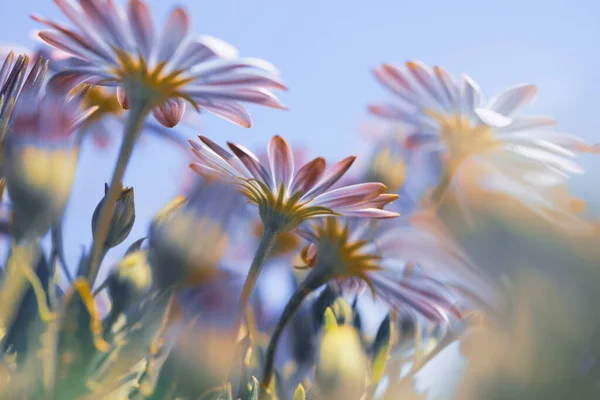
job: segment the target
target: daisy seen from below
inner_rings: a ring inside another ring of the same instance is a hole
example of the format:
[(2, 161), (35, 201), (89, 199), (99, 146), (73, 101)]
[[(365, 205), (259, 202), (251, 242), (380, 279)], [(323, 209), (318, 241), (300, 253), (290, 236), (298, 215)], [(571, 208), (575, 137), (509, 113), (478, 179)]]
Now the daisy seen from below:
[[(471, 301), (483, 295), (472, 289), (479, 281), (463, 282), (471, 276), (475, 277), (472, 265), (466, 256), (433, 224), (417, 224), (409, 227), (385, 226), (377, 220), (326, 217), (304, 225), (297, 232), (311, 243), (302, 251), (301, 257), (306, 267), (310, 270), (286, 306), (272, 335), (267, 352), (265, 370), (262, 382), (263, 387), (268, 387), (273, 372), (275, 352), (278, 340), (286, 325), (309, 294), (328, 282), (333, 281), (343, 288), (355, 289), (368, 286), (373, 297), (379, 299), (393, 311), (409, 313), (415, 318), (422, 318), (436, 323), (447, 324), (452, 319), (462, 319), (462, 308), (474, 307)], [(431, 218), (421, 212), (416, 212), (415, 218)], [(453, 272), (461, 280), (453, 280), (449, 271)], [(471, 271), (464, 279), (462, 271)], [(426, 232), (418, 232), (423, 227)], [(393, 223), (399, 220), (388, 221)]]
[[(250, 58), (238, 58), (237, 50), (221, 40), (208, 36), (192, 38), (189, 34), (189, 16), (182, 8), (174, 8), (160, 34), (155, 31), (147, 4), (141, 0), (129, 0), (125, 10), (117, 2), (98, 0), (54, 1), (76, 29), (37, 16), (32, 18), (49, 28), (38, 33), (42, 40), (82, 61), (81, 65), (57, 73), (50, 83), (75, 87), (83, 83), (116, 87), (118, 98), (122, 107), (130, 110), (125, 124), (123, 140), (105, 205), (101, 213), (98, 234), (99, 242), (106, 235), (120, 184), (137, 138), (142, 129), (146, 117), (151, 111), (160, 122), (175, 126), (183, 116), (187, 102), (198, 110), (204, 109), (228, 120), (247, 127), (251, 125), (250, 115), (239, 102), (247, 102), (274, 108), (285, 108), (269, 89), (285, 89), (277, 70), (265, 60)], [(93, 284), (98, 272), (101, 245), (96, 241), (92, 250), (88, 279)]]
[(392, 194), (385, 194), (386, 186), (380, 183), (363, 183), (330, 190), (333, 185), (340, 180), (353, 163), (355, 157), (348, 157), (327, 170), (325, 160), (319, 156), (296, 170), (292, 149), (281, 136), (274, 136), (269, 143), (268, 152), (269, 166), (263, 166), (252, 152), (239, 145), (228, 143), (231, 153), (205, 137), (199, 136), (200, 142), (190, 140), (191, 149), (199, 161), (191, 163), (191, 168), (199, 174), (209, 178), (221, 178), (237, 186), (249, 201), (257, 205), (263, 225), (263, 234), (246, 279), (241, 297), (239, 312), (241, 318), (263, 265), (279, 235), (294, 228), (307, 219), (330, 215), (343, 215), (372, 218), (397, 218), (397, 213), (383, 210), (383, 206), (395, 200), (399, 196)]
[[(472, 170), (476, 162), (483, 167), (489, 166), (504, 177), (521, 176), (527, 185), (518, 198), (526, 203), (536, 188), (562, 184), (573, 174), (584, 172), (573, 159), (577, 153), (590, 151), (590, 147), (577, 136), (551, 130), (556, 121), (546, 116), (517, 116), (518, 112), (538, 95), (536, 86), (529, 84), (520, 84), (507, 89), (485, 103), (479, 86), (468, 76), (463, 74), (459, 82), (446, 70), (437, 66), (432, 68), (419, 62), (409, 61), (405, 67), (388, 64), (375, 68), (374, 73), (378, 80), (401, 100), (397, 103), (371, 105), (370, 110), (375, 114), (402, 124), (411, 132), (405, 141), (415, 151), (438, 153), (445, 163), (440, 182), (432, 194), (433, 204), (439, 202), (457, 172), (468, 161)], [(503, 179), (504, 185), (494, 185), (490, 190), (514, 194), (513, 179)], [(506, 162), (508, 158), (514, 162)]]

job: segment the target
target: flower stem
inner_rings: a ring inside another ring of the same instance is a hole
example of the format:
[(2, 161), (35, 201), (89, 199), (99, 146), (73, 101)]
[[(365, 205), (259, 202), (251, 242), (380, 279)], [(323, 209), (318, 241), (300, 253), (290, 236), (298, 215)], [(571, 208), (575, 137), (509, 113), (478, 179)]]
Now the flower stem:
[(261, 239), (245, 281), (240, 298), (233, 332), (236, 333), (238, 332), (250, 298), (265, 261), (269, 255), (273, 247), (278, 234), (278, 230), (269, 229), (265, 227)]
[(123, 140), (111, 182), (109, 190), (106, 196), (106, 200), (101, 210), (96, 235), (97, 240), (94, 241), (91, 253), (87, 272), (87, 276), (90, 287), (92, 287), (97, 276), (102, 257), (105, 252), (104, 247), (117, 200), (122, 187), (122, 180), (135, 143), (143, 127), (144, 121), (149, 111), (149, 106), (145, 100), (141, 99), (132, 103), (127, 119), (125, 127)]
[(275, 354), (278, 342), (283, 331), (288, 322), (292, 319), (300, 307), (303, 301), (309, 294), (315, 290), (325, 282), (323, 278), (322, 274), (315, 273), (315, 270), (311, 270), (299, 287), (289, 300), (283, 312), (271, 337), (267, 350), (261, 384), (261, 388), (268, 388), (274, 371), (274, 366)]

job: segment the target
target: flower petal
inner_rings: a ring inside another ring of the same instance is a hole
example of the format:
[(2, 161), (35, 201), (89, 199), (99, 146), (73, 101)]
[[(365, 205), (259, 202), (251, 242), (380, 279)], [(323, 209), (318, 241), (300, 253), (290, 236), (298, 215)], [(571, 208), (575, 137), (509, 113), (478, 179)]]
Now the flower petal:
[(186, 109), (186, 104), (184, 100), (179, 98), (180, 99), (171, 99), (167, 100), (167, 102), (160, 106), (156, 107), (152, 110), (152, 113), (158, 122), (162, 125), (166, 127), (171, 128), (177, 125), (182, 119)]
[(244, 106), (232, 101), (220, 101), (217, 103), (213, 103), (203, 100), (195, 100), (198, 106), (224, 119), (246, 128), (252, 127), (252, 120), (251, 116)]
[(479, 87), (476, 82), (471, 79), (468, 75), (464, 74), (462, 76), (463, 83), (462, 94), (463, 98), (463, 102), (462, 106), (466, 112), (470, 113), (481, 106), (482, 100), (482, 96), (481, 91)]
[(252, 152), (240, 145), (238, 145), (228, 142), (228, 145), (235, 155), (247, 169), (250, 173), (252, 177), (260, 181), (266, 185), (273, 190), (272, 178), (270, 174), (261, 164), (256, 156)]
[(432, 76), (433, 74), (429, 67), (422, 63), (418, 61), (410, 61), (406, 63), (406, 66), (415, 79), (424, 88), (426, 93), (430, 95), (437, 103), (443, 107), (448, 106), (441, 92), (437, 86), (436, 88), (436, 83)]
[(386, 190), (386, 186), (381, 183), (361, 183), (332, 190), (315, 197), (311, 203), (311, 205), (332, 208), (353, 206), (367, 202), (374, 199), (380, 194)]
[(322, 176), (325, 170), (326, 164), (324, 158), (318, 157), (301, 167), (295, 174), (289, 193), (294, 194), (299, 191), (304, 193), (310, 190), (319, 180)]
[(129, 23), (137, 45), (139, 50), (144, 58), (148, 61), (154, 39), (154, 30), (150, 12), (147, 6), (143, 1), (137, 0), (130, 0), (128, 4), (128, 13)]
[(369, 218), (376, 219), (385, 219), (396, 218), (400, 216), (397, 212), (390, 211), (377, 208), (364, 208), (360, 209), (343, 209), (341, 212), (344, 216), (351, 217)]
[(161, 37), (158, 46), (157, 61), (169, 61), (175, 53), (180, 45), (184, 40), (188, 33), (189, 27), (189, 17), (185, 10), (177, 6), (171, 13), (167, 22), (163, 29)]
[(194, 99), (204, 100), (211, 99), (220, 99), (249, 102), (273, 108), (282, 109), (286, 109), (286, 107), (280, 102), (276, 96), (266, 89), (254, 88), (225, 87), (205, 85), (191, 85), (185, 89), (185, 93)]
[(181, 47), (174, 57), (173, 62), (174, 68), (185, 70), (197, 64), (205, 62), (210, 59), (217, 58), (229, 60), (236, 58), (239, 53), (237, 49), (228, 43), (212, 36), (205, 35), (201, 35), (194, 39), (190, 40), (187, 44)]
[(535, 85), (529, 84), (521, 84), (507, 89), (498, 95), (492, 98), (489, 103), (488, 108), (502, 115), (509, 116), (532, 101), (537, 94), (537, 89)]
[(501, 128), (509, 126), (512, 122), (512, 119), (511, 119), (492, 110), (483, 108), (476, 108), (474, 111), (477, 116), (487, 125), (496, 128)]
[(347, 171), (354, 162), (356, 158), (355, 156), (350, 156), (336, 163), (321, 179), (318, 184), (317, 184), (302, 197), (303, 200), (312, 196), (317, 196), (324, 192), (337, 182)]
[(277, 134), (271, 140), (268, 147), (268, 156), (271, 170), (271, 174), (273, 181), (273, 187), (278, 188), (280, 184), (284, 184), (284, 188), (288, 189), (293, 177), (294, 171), (294, 162), (292, 150), (287, 142)]

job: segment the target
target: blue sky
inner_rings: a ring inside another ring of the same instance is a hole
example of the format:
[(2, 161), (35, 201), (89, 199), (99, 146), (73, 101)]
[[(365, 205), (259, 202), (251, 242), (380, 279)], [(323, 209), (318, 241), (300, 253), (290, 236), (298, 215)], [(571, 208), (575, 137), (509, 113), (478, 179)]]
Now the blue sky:
[[(598, 38), (600, 34), (600, 2), (556, 0), (454, 1), (376, 1), (368, 2), (332, 0), (292, 2), (269, 0), (243, 1), (191, 1), (149, 0), (156, 22), (163, 20), (174, 4), (183, 4), (191, 13), (193, 31), (218, 36), (239, 48), (242, 55), (265, 58), (277, 66), (290, 89), (280, 96), (291, 110), (283, 111), (250, 107), (255, 121), (253, 129), (239, 128), (207, 113), (203, 118), (201, 133), (221, 143), (227, 140), (238, 141), (251, 148), (262, 148), (273, 134), (281, 134), (294, 145), (303, 145), (310, 154), (337, 160), (351, 153), (359, 154), (364, 147), (359, 128), (371, 120), (366, 110), (367, 103), (387, 98), (387, 94), (372, 77), (370, 69), (383, 61), (401, 62), (413, 59), (444, 66), (455, 74), (466, 72), (479, 83), (487, 97), (509, 85), (525, 82), (537, 83), (541, 95), (531, 111), (558, 117), (561, 129), (578, 133), (593, 142), (598, 141), (597, 103), (594, 95), (600, 88)], [(129, 241), (145, 235), (151, 215), (178, 191), (188, 160), (188, 154), (149, 136), (136, 150), (124, 182), (135, 187), (138, 219)], [(103, 193), (103, 183), (109, 180), (118, 147), (100, 153), (89, 146), (84, 149), (73, 192), (65, 232), (69, 259), (76, 262), (79, 244), (89, 244), (91, 233), (89, 221), (94, 208)], [(0, 17), (0, 42), (32, 46), (31, 31), (40, 27), (28, 16), (32, 12), (62, 21), (58, 8), (49, 0), (20, 0), (3, 7)], [(181, 129), (183, 136), (192, 137), (198, 132)]]

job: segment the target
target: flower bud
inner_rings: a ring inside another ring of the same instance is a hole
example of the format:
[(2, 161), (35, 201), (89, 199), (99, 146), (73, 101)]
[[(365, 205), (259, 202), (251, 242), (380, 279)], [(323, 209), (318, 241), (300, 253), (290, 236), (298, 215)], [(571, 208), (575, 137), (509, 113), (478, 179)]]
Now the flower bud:
[(107, 281), (108, 289), (112, 302), (111, 312), (121, 312), (132, 305), (136, 303), (148, 293), (151, 287), (152, 281), (151, 271), (144, 251), (138, 250), (127, 255), (117, 264), (111, 270)]
[[(106, 239), (105, 245), (105, 249), (113, 248), (123, 242), (129, 234), (135, 221), (134, 193), (133, 188), (123, 188), (117, 200)], [(92, 221), (92, 232), (95, 241), (96, 239), (96, 233), (102, 208), (105, 202), (106, 196), (110, 188), (105, 183), (105, 196), (98, 204), (93, 214)]]
[(26, 235), (43, 236), (48, 230), (54, 221), (60, 217), (69, 195), (76, 164), (76, 153), (71, 149), (50, 149), (35, 145), (18, 145), (11, 148), (6, 157), (7, 163), (6, 173), (7, 187), (14, 205), (13, 233), (18, 240)]
[(227, 236), (219, 222), (197, 216), (185, 207), (184, 199), (180, 197), (169, 204), (154, 220), (150, 229), (149, 242), (149, 257), (152, 267), (153, 279), (158, 286), (163, 288), (184, 282), (188, 284), (201, 283), (212, 277), (217, 270), (217, 263), (227, 246)]
[(325, 330), (320, 346), (319, 357), (315, 373), (315, 388), (318, 394), (318, 398), (342, 400), (360, 399), (365, 391), (367, 372), (367, 359), (361, 344), (360, 338), (355, 328), (349, 325), (332, 326), (332, 328)]
[(164, 104), (154, 108), (152, 111), (153, 115), (160, 124), (168, 128), (171, 128), (175, 126), (180, 122), (184, 115), (186, 108), (186, 102), (182, 99), (168, 99)]

